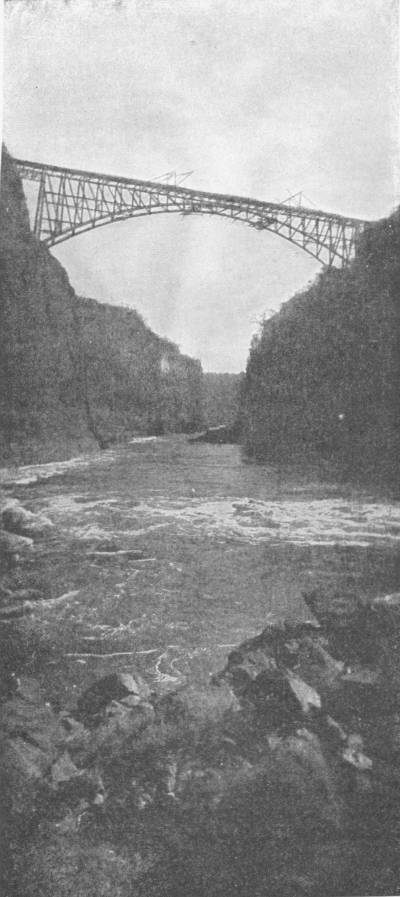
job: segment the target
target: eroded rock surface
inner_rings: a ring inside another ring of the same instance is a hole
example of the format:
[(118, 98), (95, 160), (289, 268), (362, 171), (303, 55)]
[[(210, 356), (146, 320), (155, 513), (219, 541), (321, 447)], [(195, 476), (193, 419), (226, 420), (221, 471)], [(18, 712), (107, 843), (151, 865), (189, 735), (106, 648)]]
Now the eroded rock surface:
[(75, 708), (57, 710), (47, 705), (34, 680), (18, 680), (2, 702), (2, 748), (7, 824), (12, 834), (7, 887), (10, 893), (17, 882), (26, 897), (63, 897), (70, 893), (148, 897), (227, 897), (231, 894), (279, 897), (393, 893), (400, 869), (397, 846), (400, 823), (400, 718), (398, 707), (400, 661), (395, 652), (400, 625), (399, 596), (395, 594), (365, 601), (330, 600), (324, 609), (322, 595), (307, 599), (319, 623), (269, 623), (260, 635), (243, 643), (229, 655), (225, 668), (205, 687), (188, 686), (161, 696), (152, 692), (135, 670), (98, 679), (79, 696)]

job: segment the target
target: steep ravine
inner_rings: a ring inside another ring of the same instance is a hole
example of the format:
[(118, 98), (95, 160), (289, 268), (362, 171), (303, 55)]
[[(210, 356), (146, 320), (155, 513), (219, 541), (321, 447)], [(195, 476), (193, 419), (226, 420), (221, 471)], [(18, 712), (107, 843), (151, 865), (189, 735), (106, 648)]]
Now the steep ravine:
[(0, 380), (0, 465), (66, 458), (99, 445), (104, 446), (136, 434), (190, 431), (201, 426), (202, 374), (200, 363), (181, 354), (175, 345), (153, 333), (134, 310), (109, 306), (76, 296), (63, 267), (31, 233), (27, 208), (20, 179), (8, 152), (3, 148), (0, 203)]

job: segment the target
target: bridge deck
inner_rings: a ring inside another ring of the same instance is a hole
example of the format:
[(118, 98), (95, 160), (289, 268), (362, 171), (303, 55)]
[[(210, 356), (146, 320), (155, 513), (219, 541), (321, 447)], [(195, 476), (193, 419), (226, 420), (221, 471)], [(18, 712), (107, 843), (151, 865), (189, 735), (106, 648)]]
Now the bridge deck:
[(213, 214), (241, 221), (259, 230), (268, 230), (299, 246), (308, 253), (326, 264), (346, 264), (353, 255), (357, 238), (368, 222), (361, 219), (304, 207), (265, 201), (237, 195), (217, 193), (149, 180), (138, 179), (15, 159), (16, 164), (22, 179), (37, 181), (39, 186), (34, 229), (36, 236), (50, 246), (56, 244), (93, 228), (131, 217), (168, 212), (177, 212), (183, 214)]

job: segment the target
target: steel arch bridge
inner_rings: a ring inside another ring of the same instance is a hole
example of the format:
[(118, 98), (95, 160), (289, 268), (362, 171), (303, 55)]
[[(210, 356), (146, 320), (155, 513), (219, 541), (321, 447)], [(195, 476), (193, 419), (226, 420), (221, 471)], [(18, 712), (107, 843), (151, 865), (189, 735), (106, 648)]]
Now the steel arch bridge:
[(21, 179), (38, 182), (39, 187), (37, 197), (33, 233), (46, 245), (50, 247), (92, 229), (118, 221), (152, 214), (179, 213), (183, 215), (202, 214), (223, 216), (233, 221), (240, 221), (260, 231), (265, 230), (277, 234), (300, 248), (327, 266), (345, 266), (353, 256), (357, 238), (368, 222), (361, 220), (307, 208), (191, 189), (172, 184), (114, 176), (15, 159)]

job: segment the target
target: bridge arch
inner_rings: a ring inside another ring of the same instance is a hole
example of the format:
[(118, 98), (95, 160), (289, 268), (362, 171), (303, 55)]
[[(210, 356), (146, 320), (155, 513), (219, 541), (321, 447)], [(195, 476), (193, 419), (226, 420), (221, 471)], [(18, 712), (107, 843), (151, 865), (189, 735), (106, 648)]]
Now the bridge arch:
[(311, 256), (327, 266), (347, 264), (353, 255), (357, 238), (368, 222), (359, 219), (351, 218), (302, 207), (256, 200), (244, 197), (200, 191), (165, 183), (120, 177), (15, 159), (22, 180), (36, 181), (39, 185), (34, 222), (34, 234), (46, 245), (50, 247), (90, 230), (119, 221), (156, 214), (215, 215), (241, 222), (260, 231), (267, 230), (298, 246)]

